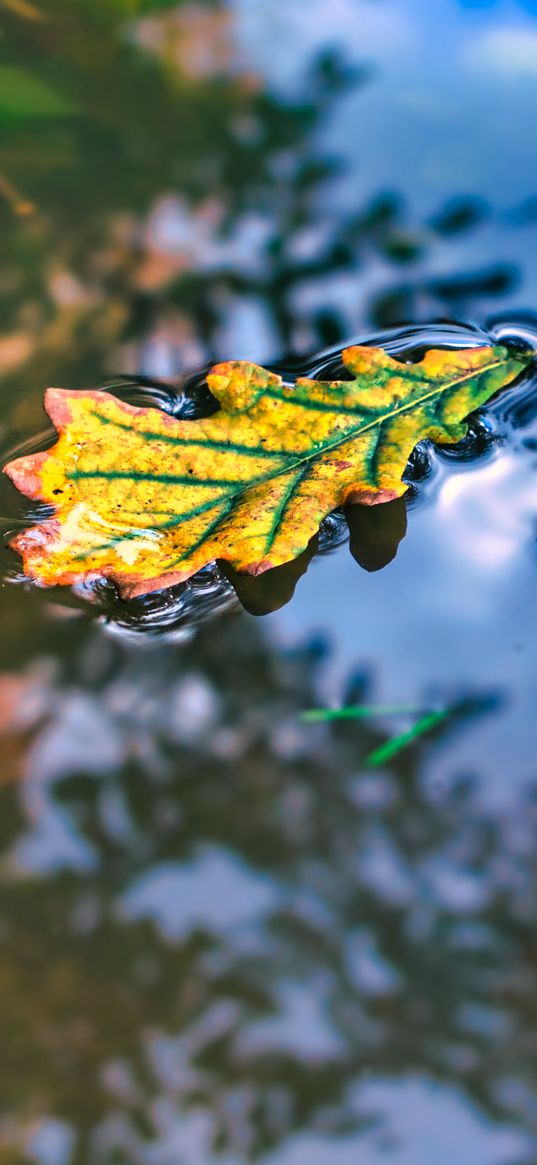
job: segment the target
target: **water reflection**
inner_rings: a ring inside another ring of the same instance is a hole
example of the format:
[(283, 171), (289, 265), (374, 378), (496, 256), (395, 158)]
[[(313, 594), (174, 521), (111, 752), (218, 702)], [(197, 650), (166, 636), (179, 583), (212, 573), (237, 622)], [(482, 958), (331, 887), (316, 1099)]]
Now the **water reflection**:
[[(413, 120), (417, 140), (396, 128), (408, 119), (411, 102), (390, 99), (402, 67), (406, 88), (430, 55), (400, 52), (408, 34), (438, 39), (427, 21), (357, 0), (342, 1), (337, 19), (329, 20), (321, 4), (307, 15), (295, 6), (166, 5), (126, 21), (123, 4), (82, 2), (74, 12), (69, 0), (57, 0), (45, 19), (32, 19), (28, 3), (4, 4), (1, 17), (13, 63), (10, 85), (20, 112), (5, 107), (1, 129), (0, 231), (3, 243), (1, 369), (12, 420), (18, 427), (22, 411), (36, 413), (42, 384), (100, 384), (109, 372), (137, 370), (161, 378), (226, 355), (265, 361), (342, 341), (358, 328), (486, 311), (529, 276), (527, 225), (515, 227), (517, 199), (529, 207), (528, 140), (522, 119), (510, 116), (508, 130), (495, 124), (493, 160), (514, 150), (512, 164), (501, 169), (507, 215), (490, 205), (498, 180), (472, 193), (472, 174), (461, 176), (462, 192), (445, 178), (436, 184), (432, 205), (421, 206), (429, 178), (423, 159), (410, 161), (423, 130), (423, 102)], [(55, 106), (38, 103), (30, 80), (54, 92)], [(31, 399), (14, 408), (22, 375)], [(463, 152), (471, 147), (463, 120), (458, 126)], [(443, 137), (427, 117), (426, 141)], [(280, 85), (280, 68), (291, 69), (293, 84)], [(444, 13), (445, 35), (459, 26)], [(383, 88), (370, 64), (381, 61)], [(446, 83), (443, 68), (436, 79), (442, 94)], [(277, 52), (264, 51), (277, 36)], [(298, 22), (298, 38), (288, 32)]]
[[(529, 1161), (537, 1143), (535, 1119), (533, 926), (535, 918), (537, 814), (533, 789), (502, 818), (483, 809), (470, 780), (424, 783), (422, 770), (445, 736), (417, 742), (375, 775), (359, 762), (385, 735), (380, 723), (301, 724), (297, 713), (314, 701), (322, 658), (315, 644), (284, 654), (268, 647), (256, 622), (230, 616), (180, 649), (140, 650), (85, 629), (54, 676), (28, 668), (11, 681), (20, 719), (5, 720), (4, 743), (14, 748), (22, 730), (25, 786), (3, 786), (0, 813), (3, 861), (0, 1089), (8, 1119), (1, 1133), (5, 1161), (19, 1144), (23, 1160), (187, 1162), (266, 1160), (351, 1160), (353, 1151), (398, 1157), (397, 1135), (426, 1140), (411, 1124), (410, 1111), (453, 1113), (452, 1150), (467, 1133), (481, 1162), (496, 1160), (491, 1145)], [(369, 684), (364, 675), (352, 688), (366, 697)], [(402, 1125), (401, 1098), (409, 1096), (410, 1110)], [(67, 1148), (46, 1150), (59, 1137)]]

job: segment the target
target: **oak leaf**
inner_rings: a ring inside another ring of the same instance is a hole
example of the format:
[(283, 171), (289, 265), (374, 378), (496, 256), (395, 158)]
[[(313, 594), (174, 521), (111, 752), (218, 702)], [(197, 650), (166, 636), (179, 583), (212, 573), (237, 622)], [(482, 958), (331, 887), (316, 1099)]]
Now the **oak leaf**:
[(114, 579), (125, 598), (184, 581), (213, 559), (225, 560), (237, 571), (257, 575), (303, 553), (323, 518), (338, 505), (382, 503), (401, 496), (406, 488), (402, 478), (411, 450), (425, 437), (443, 443), (458, 442), (466, 433), (465, 417), (520, 373), (528, 361), (500, 346), (458, 350), (430, 350), (419, 363), (402, 364), (374, 346), (352, 346), (343, 351), (343, 360), (349, 379), (327, 383), (303, 377), (288, 385), (279, 375), (244, 361), (216, 364), (206, 379), (221, 408), (209, 418), (182, 421), (154, 408), (136, 408), (103, 391), (47, 390), (44, 405), (60, 436), (48, 451), (14, 460), (4, 468), (19, 490), (54, 507), (53, 515), (15, 537), (10, 545), (23, 556), (25, 572), (43, 585), (70, 584), (82, 578), (105, 576)]

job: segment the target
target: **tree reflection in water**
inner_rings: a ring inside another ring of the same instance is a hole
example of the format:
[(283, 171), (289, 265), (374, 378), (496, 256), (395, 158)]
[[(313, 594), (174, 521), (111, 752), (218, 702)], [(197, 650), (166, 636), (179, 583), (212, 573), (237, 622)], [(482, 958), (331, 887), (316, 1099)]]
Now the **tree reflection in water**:
[[(350, 63), (327, 46), (287, 95), (254, 71), (238, 48), (241, 34), (225, 4), (105, 0), (51, 0), (45, 19), (31, 18), (28, 0), (9, 0), (0, 14), (14, 69), (10, 84), (25, 116), (0, 110), (0, 235), (2, 242), (0, 373), (4, 379), (6, 404), (18, 400), (22, 374), (29, 393), (24, 406), (8, 410), (14, 423), (26, 429), (38, 414), (43, 384), (89, 385), (121, 370), (166, 376), (223, 356), (248, 356), (261, 361), (337, 343), (367, 325), (382, 327), (448, 315), (461, 318), (491, 306), (517, 283), (517, 270), (503, 262), (440, 277), (434, 272), (446, 242), (464, 238), (492, 214), (485, 200), (463, 196), (442, 206), (425, 222), (416, 222), (398, 194), (384, 191), (365, 197), (359, 189), (349, 202), (338, 183), (349, 161), (327, 147), (322, 135), (335, 110), (351, 90), (370, 82), (370, 62)], [(52, 87), (64, 111), (50, 116), (28, 99), (27, 76)]]
[[(532, 790), (511, 816), (499, 820), (476, 803), (471, 781), (455, 780), (448, 788), (427, 787), (422, 767), (429, 750), (442, 747), (443, 730), (397, 756), (383, 772), (364, 771), (360, 759), (384, 737), (380, 728), (364, 723), (301, 725), (297, 714), (314, 701), (322, 653), (314, 643), (290, 655), (268, 646), (256, 622), (233, 614), (181, 647), (138, 648), (88, 627), (70, 652), (39, 706), (43, 674), (26, 672), (37, 723), (26, 765), (26, 784), (3, 785), (0, 819), (3, 851), (0, 1092), (4, 1111), (1, 1161), (29, 1161), (26, 1144), (46, 1117), (65, 1123), (74, 1135), (70, 1162), (205, 1161), (220, 1149), (232, 1161), (255, 1160), (306, 1128), (323, 1135), (370, 1127), (358, 1087), (372, 1078), (426, 1077), (455, 1087), (493, 1121), (517, 1121), (536, 1138), (534, 923), (537, 904), (537, 804)], [(367, 695), (367, 675), (348, 694), (353, 701)], [(196, 1136), (206, 1148), (192, 1156)]]

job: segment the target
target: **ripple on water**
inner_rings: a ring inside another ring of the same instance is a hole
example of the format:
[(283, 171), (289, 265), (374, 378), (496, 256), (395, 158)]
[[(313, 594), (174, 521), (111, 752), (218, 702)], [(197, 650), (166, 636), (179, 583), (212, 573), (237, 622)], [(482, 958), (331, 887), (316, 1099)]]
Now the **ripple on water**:
[[(111, 580), (91, 579), (72, 588), (73, 598), (90, 607), (109, 629), (118, 633), (161, 635), (184, 637), (201, 623), (239, 604), (233, 585), (215, 562), (184, 583), (128, 601), (121, 600)], [(412, 453), (403, 479), (408, 483), (407, 508), (419, 504), (434, 505), (435, 486), (446, 472), (455, 472), (492, 455), (504, 439), (517, 441), (517, 434), (536, 416), (537, 402), (534, 377), (526, 376), (502, 392), (496, 400), (472, 416), (465, 439), (452, 446), (436, 447), (429, 442), (420, 442)], [(432, 347), (449, 348), (476, 347), (493, 342), (537, 351), (537, 317), (528, 313), (515, 319), (504, 315), (489, 320), (486, 327), (443, 321), (426, 326), (418, 325), (391, 329), (368, 336), (353, 337), (347, 342), (382, 346), (391, 356), (409, 364), (418, 361)], [(155, 382), (144, 377), (121, 377), (100, 386), (135, 407), (156, 407), (180, 419), (195, 419), (212, 414), (218, 408), (207, 387), (206, 369), (170, 382)], [(2, 573), (5, 582), (31, 585), (6, 544), (17, 530), (52, 513), (52, 508), (21, 499), (7, 483), (3, 483), (2, 519), (4, 527)], [(341, 360), (342, 347), (332, 348), (304, 360), (268, 365), (291, 384), (304, 375), (317, 379), (346, 379), (350, 375)], [(336, 511), (322, 522), (315, 550), (320, 556), (333, 551), (349, 538), (347, 524), (342, 511)], [(47, 448), (55, 436), (51, 426), (37, 436), (2, 449), (3, 462)], [(264, 613), (262, 604), (255, 613)]]

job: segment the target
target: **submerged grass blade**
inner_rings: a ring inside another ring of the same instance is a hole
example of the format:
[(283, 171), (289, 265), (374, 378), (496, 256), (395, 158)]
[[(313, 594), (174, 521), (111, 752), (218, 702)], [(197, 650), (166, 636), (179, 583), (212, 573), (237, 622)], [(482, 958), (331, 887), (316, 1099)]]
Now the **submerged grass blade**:
[(337, 709), (322, 708), (306, 710), (300, 714), (301, 721), (309, 723), (318, 722), (324, 722), (353, 719), (363, 719), (380, 716), (416, 715), (423, 711), (421, 707), (411, 704), (401, 704), (397, 705), (364, 705), (348, 706)]
[(386, 742), (368, 755), (363, 762), (367, 767), (376, 767), (385, 763), (420, 736), (429, 731), (444, 721), (450, 715), (451, 709), (446, 709), (441, 711), (431, 712), (419, 719), (411, 729)]

